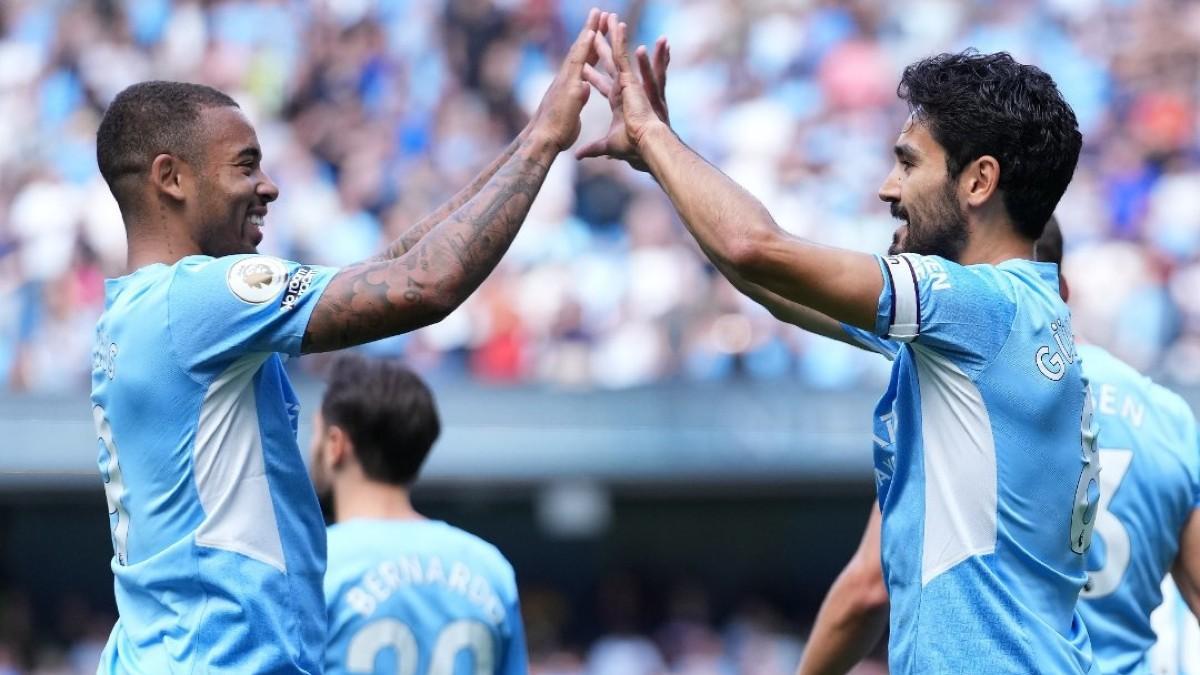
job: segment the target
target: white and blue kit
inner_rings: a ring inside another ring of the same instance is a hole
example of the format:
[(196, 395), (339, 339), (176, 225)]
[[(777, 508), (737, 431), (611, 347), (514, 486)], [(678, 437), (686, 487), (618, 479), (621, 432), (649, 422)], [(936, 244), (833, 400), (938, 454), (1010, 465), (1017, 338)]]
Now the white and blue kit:
[(336, 269), (303, 266), (260, 254), (224, 257), (188, 256), (172, 265), (154, 264), (106, 283), (105, 311), (98, 322), (92, 374), (92, 404), (99, 440), (99, 468), (104, 481), (112, 530), (114, 587), (119, 616), (102, 657), (100, 672), (141, 673), (320, 673), (326, 627), (322, 587), (325, 558), (324, 522), (296, 440), (299, 407), (279, 354), (298, 355), (311, 312)]
[(894, 359), (891, 381), (877, 408), (874, 423), (876, 484), (882, 515), (882, 563), (892, 606), (889, 656), (891, 673), (1094, 673), (1087, 631), (1074, 608), (1085, 579), (1084, 559), (1099, 498), (1095, 430), (1072, 335), (1069, 311), (1058, 295), (1057, 266), (1016, 259), (993, 265), (963, 266), (936, 256), (904, 254), (878, 258), (884, 279), (874, 333), (844, 326), (854, 342)]
[(360, 673), (403, 673), (409, 675), (525, 675), (527, 668), (526, 648), (513, 568), (495, 547), (473, 535), (439, 521), (353, 519), (328, 528), (329, 564), (324, 587), (328, 606), (329, 637), (324, 670), (329, 675)]
[(1088, 581), (1081, 596), (1080, 610), (1090, 633), (1097, 662), (1104, 673), (1151, 673), (1148, 652), (1158, 639), (1150, 615), (1163, 601), (1162, 582), (1178, 555), (1180, 533), (1189, 516), (1200, 506), (1200, 455), (1195, 417), (1184, 399), (1155, 383), (1099, 347), (1084, 344), (1078, 348), (1092, 389), (1093, 407), (1100, 430), (1101, 498), (1092, 547), (1087, 556)]

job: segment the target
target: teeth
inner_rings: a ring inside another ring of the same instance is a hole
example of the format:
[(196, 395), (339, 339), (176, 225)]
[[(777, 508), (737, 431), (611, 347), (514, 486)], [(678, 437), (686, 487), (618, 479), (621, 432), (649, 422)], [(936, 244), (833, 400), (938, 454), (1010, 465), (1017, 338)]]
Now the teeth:
[(259, 215), (250, 215), (248, 218), (248, 222), (252, 225), (262, 228), (263, 224), (263, 216)]

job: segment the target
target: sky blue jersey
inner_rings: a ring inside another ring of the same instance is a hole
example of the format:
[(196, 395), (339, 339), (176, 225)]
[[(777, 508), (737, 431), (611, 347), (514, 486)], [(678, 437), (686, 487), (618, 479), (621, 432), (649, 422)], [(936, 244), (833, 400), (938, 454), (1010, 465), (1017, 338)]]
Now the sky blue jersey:
[(409, 675), (525, 675), (527, 668), (525, 641), (513, 568), (495, 547), (473, 535), (442, 522), (355, 519), (328, 528), (329, 564), (325, 585), (328, 610), (329, 638), (325, 663), (325, 674), (398, 673)]
[(1081, 596), (1080, 611), (1087, 625), (1099, 665), (1104, 673), (1151, 673), (1146, 653), (1157, 640), (1149, 615), (1163, 601), (1161, 585), (1178, 553), (1180, 533), (1188, 517), (1200, 506), (1200, 454), (1195, 417), (1184, 399), (1155, 383), (1099, 347), (1084, 345), (1078, 347), (1092, 390), (1093, 407), (1100, 430), (1101, 496), (1092, 547), (1087, 556), (1088, 581)]
[(99, 441), (99, 469), (105, 485), (114, 552), (112, 567), (119, 617), (102, 656), (101, 673), (318, 673), (323, 653), (325, 622), (322, 588), (325, 548), (321, 513), (296, 441), (299, 406), (278, 354), (297, 355), (311, 313), (335, 269), (302, 266), (260, 254), (219, 257), (189, 256), (172, 265), (155, 264), (106, 282), (105, 310), (99, 321), (93, 355), (92, 404)]
[(877, 408), (874, 425), (876, 483), (882, 515), (882, 563), (892, 605), (889, 656), (892, 673), (1095, 673), (1087, 632), (1074, 607), (1085, 577), (1084, 561), (1099, 498), (1095, 429), (1065, 304), (1058, 298), (1056, 265), (1013, 259), (997, 265), (962, 266), (939, 257), (904, 254), (878, 258), (885, 279), (874, 333), (844, 326), (848, 335), (861, 346), (894, 359), (891, 381)]

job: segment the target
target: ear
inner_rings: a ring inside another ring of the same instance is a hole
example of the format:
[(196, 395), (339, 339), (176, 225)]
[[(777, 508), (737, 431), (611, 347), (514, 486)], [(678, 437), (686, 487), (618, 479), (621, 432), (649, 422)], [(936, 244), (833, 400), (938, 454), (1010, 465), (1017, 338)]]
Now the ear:
[(1000, 175), (1000, 168), (999, 163), (993, 156), (984, 155), (971, 162), (961, 173), (960, 185), (965, 188), (965, 195), (968, 206), (978, 208), (984, 205), (998, 190)]
[(174, 156), (167, 154), (158, 154), (153, 161), (150, 172), (150, 178), (157, 192), (164, 194), (176, 201), (184, 201), (187, 193), (186, 184), (191, 178), (190, 169), (185, 162)]
[(329, 424), (326, 428), (326, 451), (324, 455), (325, 468), (328, 475), (332, 475), (346, 464), (347, 460), (352, 456), (352, 444), (348, 435), (341, 427)]

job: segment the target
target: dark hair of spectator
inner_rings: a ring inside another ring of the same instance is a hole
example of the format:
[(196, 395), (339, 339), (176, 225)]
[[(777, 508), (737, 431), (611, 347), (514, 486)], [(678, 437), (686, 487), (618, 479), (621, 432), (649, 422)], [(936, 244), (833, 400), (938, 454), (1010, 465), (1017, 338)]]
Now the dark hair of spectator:
[(440, 433), (440, 422), (432, 392), (418, 376), (396, 361), (367, 358), (352, 353), (339, 356), (332, 365), (321, 409), (325, 424), (338, 426), (348, 435), (365, 475), (372, 480), (395, 485), (408, 485), (415, 480), (424, 461)]
[(908, 104), (916, 119), (925, 123), (936, 141), (946, 150), (949, 176), (956, 178), (969, 162), (987, 154), (997, 159), (1000, 168), (999, 187), (1005, 205), (1016, 229), (1027, 238), (1037, 240), (1071, 179), (1081, 150), (1082, 138), (1073, 109), (1066, 103), (1051, 77), (1037, 67), (1017, 63), (1008, 53), (983, 54), (969, 50), (955, 54), (945, 53), (916, 62), (905, 69), (896, 94)]
[(124, 179), (143, 175), (148, 172), (155, 157), (161, 154), (169, 154), (194, 164), (204, 149), (199, 132), (200, 113), (208, 107), (239, 107), (231, 97), (209, 86), (189, 83), (161, 81), (148, 81), (129, 86), (118, 94), (108, 107), (98, 128), (96, 150), (99, 170), (122, 209), (126, 208), (131, 193)]

